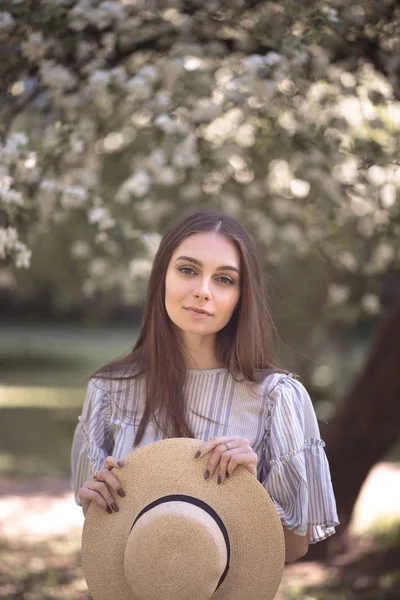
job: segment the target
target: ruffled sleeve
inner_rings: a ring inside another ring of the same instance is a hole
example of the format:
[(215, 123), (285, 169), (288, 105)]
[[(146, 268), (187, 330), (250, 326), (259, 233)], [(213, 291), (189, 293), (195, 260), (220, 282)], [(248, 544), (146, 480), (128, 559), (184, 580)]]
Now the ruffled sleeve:
[(283, 526), (299, 535), (306, 535), (308, 526), (313, 526), (309, 543), (316, 543), (335, 533), (335, 526), (339, 524), (328, 462), (324, 449), (325, 443), (321, 440), (317, 420), (311, 400), (304, 386), (291, 376), (282, 376), (268, 395), (265, 434), (265, 461), (262, 472), (262, 482), (275, 504)]
[(100, 469), (106, 456), (110, 455), (112, 451), (112, 442), (110, 428), (110, 382), (103, 379), (90, 379), (87, 389), (86, 397), (81, 414), (78, 418), (78, 423), (75, 429), (71, 452), (71, 484), (75, 494), (75, 501), (79, 505), (78, 491), (87, 480), (91, 477), (92, 473)]

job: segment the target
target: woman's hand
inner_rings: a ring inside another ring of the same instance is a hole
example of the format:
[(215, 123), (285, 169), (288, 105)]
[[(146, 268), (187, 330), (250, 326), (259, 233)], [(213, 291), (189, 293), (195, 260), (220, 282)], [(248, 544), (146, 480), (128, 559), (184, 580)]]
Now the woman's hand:
[(86, 515), (89, 505), (92, 501), (110, 514), (114, 511), (117, 512), (119, 509), (111, 493), (112, 489), (122, 497), (126, 495), (119, 481), (111, 471), (111, 469), (124, 467), (124, 463), (120, 460), (109, 455), (103, 463), (103, 468), (92, 476), (92, 478), (85, 482), (78, 492), (78, 496), (81, 502), (84, 515)]
[(239, 436), (222, 436), (218, 437), (214, 437), (201, 445), (198, 452), (196, 453), (195, 458), (211, 453), (206, 468), (204, 476), (207, 479), (212, 476), (217, 468), (219, 468), (218, 483), (222, 483), (226, 477), (230, 476), (238, 465), (243, 465), (252, 475), (256, 476), (257, 472), (257, 455), (251, 447), (248, 440)]

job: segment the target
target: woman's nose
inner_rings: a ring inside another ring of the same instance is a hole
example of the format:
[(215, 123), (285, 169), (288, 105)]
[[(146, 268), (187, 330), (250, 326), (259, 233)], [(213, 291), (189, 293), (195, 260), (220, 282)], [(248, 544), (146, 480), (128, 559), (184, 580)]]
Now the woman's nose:
[(196, 299), (204, 298), (202, 299), (207, 300), (211, 299), (211, 292), (209, 287), (209, 283), (207, 280), (203, 280), (203, 281), (198, 283), (198, 284), (193, 291), (193, 297), (198, 298)]

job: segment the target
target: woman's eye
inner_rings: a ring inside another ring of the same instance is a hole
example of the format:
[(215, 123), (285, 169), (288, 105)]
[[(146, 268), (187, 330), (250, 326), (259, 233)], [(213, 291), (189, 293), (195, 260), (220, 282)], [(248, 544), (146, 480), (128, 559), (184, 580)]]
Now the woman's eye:
[(195, 274), (196, 273), (195, 270), (191, 267), (185, 266), (187, 267), (180, 267), (179, 270), (181, 272), (184, 274), (189, 275)]
[(234, 281), (230, 278), (226, 276), (220, 276), (219, 278), (218, 276), (218, 281), (220, 281), (225, 284), (229, 284), (233, 285)]

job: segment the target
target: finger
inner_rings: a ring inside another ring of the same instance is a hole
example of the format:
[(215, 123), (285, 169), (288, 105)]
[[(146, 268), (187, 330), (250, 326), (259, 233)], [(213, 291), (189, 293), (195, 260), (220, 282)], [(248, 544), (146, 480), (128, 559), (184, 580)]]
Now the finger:
[(124, 462), (120, 459), (111, 456), (107, 456), (104, 461), (103, 466), (105, 468), (109, 470), (113, 468), (121, 468), (124, 466)]
[(257, 454), (251, 450), (247, 452), (238, 452), (232, 455), (227, 466), (226, 472), (230, 477), (238, 465), (242, 465), (246, 467), (252, 474), (256, 474)]
[(249, 450), (245, 450), (241, 445), (240, 447), (234, 448), (228, 451), (224, 452), (221, 456), (219, 467), (220, 483), (222, 483), (230, 475), (228, 469), (229, 464), (233, 457), (236, 456), (246, 454)]
[(215, 447), (208, 461), (205, 473), (210, 477), (213, 475), (217, 467), (220, 463), (220, 461), (223, 461), (222, 468), (226, 468), (226, 465), (229, 460), (231, 450), (237, 449), (241, 449), (242, 453), (244, 451), (251, 450), (248, 440), (244, 438), (237, 437), (224, 442)]
[(227, 454), (232, 450), (228, 450), (227, 444), (221, 444), (216, 446), (209, 457), (206, 467), (205, 472), (205, 478), (207, 479), (210, 477), (212, 477), (225, 454)]
[(106, 482), (92, 479), (86, 482), (85, 487), (90, 490), (96, 492), (103, 498), (106, 503), (114, 512), (118, 512), (119, 508), (117, 503), (116, 503)]
[(126, 494), (114, 472), (112, 472), (105, 467), (97, 472), (95, 480), (105, 482), (108, 486), (110, 488), (120, 495), (118, 496), (124, 497)]
[(214, 437), (200, 445), (200, 447), (195, 455), (196, 459), (205, 455), (216, 448), (218, 445), (222, 445), (226, 442), (230, 442), (232, 445), (234, 441), (241, 439), (240, 436), (234, 436), (222, 436)]
[[(89, 488), (85, 485), (78, 491), (78, 496), (81, 502), (83, 508), (93, 502), (98, 506), (106, 511), (110, 514), (113, 512), (101, 494), (96, 491)], [(84, 510), (85, 515), (88, 509), (86, 507), (86, 511)]]

